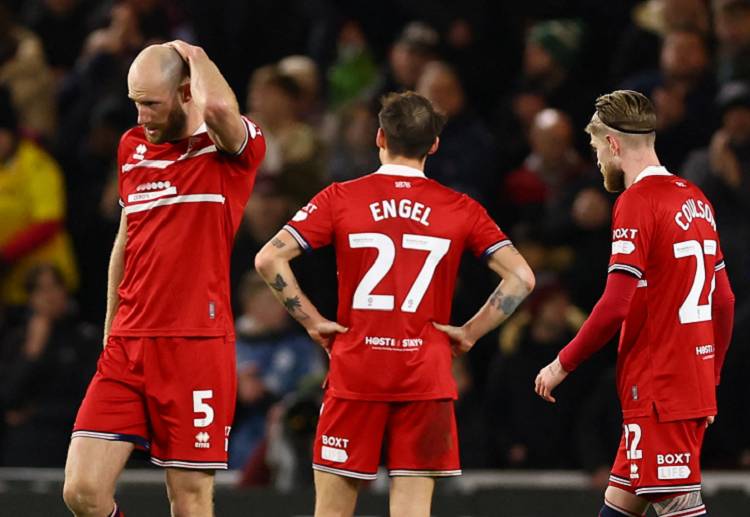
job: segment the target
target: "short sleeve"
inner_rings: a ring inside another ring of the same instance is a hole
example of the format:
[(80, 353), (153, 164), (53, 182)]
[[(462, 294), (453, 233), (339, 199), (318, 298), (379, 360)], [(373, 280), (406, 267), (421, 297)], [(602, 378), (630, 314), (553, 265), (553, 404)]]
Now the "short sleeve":
[(316, 195), (309, 203), (302, 207), (284, 227), (295, 239), (304, 250), (308, 251), (328, 245), (332, 242), (334, 233), (333, 222), (333, 200), (335, 192), (336, 184), (334, 183)]
[(627, 193), (621, 195), (614, 207), (612, 227), (612, 237), (611, 254), (608, 272), (622, 272), (633, 275), (640, 280), (644, 278), (648, 255), (648, 247), (654, 223), (654, 213), (646, 200), (638, 195)]
[(255, 170), (259, 166), (265, 155), (266, 149), (265, 138), (259, 126), (248, 118), (242, 115), (242, 120), (245, 127), (245, 137), (241, 146), (235, 153), (226, 153), (230, 156), (237, 160), (243, 165), (242, 169), (249, 171)]
[(473, 224), (470, 229), (467, 239), (467, 248), (471, 250), (474, 255), (478, 257), (486, 258), (499, 249), (512, 244), (510, 240), (494, 221), (490, 217), (485, 208), (473, 199), (467, 197), (469, 204), (469, 209), (473, 216)]

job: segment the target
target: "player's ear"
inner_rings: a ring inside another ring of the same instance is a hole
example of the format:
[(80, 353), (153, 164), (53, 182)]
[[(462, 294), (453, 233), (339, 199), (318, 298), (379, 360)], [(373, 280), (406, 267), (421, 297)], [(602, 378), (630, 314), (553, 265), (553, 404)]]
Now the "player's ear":
[(183, 103), (190, 101), (192, 99), (192, 95), (189, 81), (180, 85), (178, 89), (181, 99)]
[(613, 156), (619, 156), (620, 152), (620, 144), (618, 140), (611, 135), (607, 135), (606, 138), (610, 151)]
[(385, 134), (382, 128), (378, 128), (378, 130), (376, 136), (376, 143), (377, 147), (381, 149), (385, 149), (386, 147), (386, 141)]
[(436, 137), (435, 140), (432, 145), (427, 154), (430, 155), (436, 153), (439, 147), (440, 141), (439, 137)]

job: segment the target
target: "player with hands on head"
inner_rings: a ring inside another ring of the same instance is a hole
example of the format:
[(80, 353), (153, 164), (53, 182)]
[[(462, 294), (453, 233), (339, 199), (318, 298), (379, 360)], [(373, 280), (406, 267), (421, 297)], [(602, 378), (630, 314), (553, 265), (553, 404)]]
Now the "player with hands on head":
[(114, 499), (116, 482), (135, 446), (148, 451), (153, 463), (164, 468), (172, 516), (205, 517), (213, 515), (213, 471), (227, 468), (227, 446), (235, 406), (236, 388), (234, 329), (229, 290), (229, 259), (233, 242), (265, 151), (264, 139), (258, 127), (240, 114), (236, 97), (218, 69), (200, 47), (175, 41), (143, 49), (134, 60), (128, 73), (128, 93), (138, 112), (138, 125), (122, 135), (118, 151), (118, 180), (122, 215), (110, 260), (104, 345), (95, 374), (76, 417), (66, 465), (63, 498), (76, 517), (123, 516)]

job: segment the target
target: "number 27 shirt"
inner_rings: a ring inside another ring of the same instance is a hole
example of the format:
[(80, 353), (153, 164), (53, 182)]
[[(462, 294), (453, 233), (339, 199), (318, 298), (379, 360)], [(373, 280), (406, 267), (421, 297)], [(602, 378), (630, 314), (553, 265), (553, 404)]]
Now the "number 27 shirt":
[(314, 197), (285, 227), (306, 251), (330, 244), (335, 246), (338, 275), (338, 322), (350, 330), (336, 336), (332, 348), (328, 387), (332, 395), (341, 398), (381, 401), (424, 400), (456, 397), (456, 388), (451, 373), (451, 349), (448, 337), (433, 327), (432, 322), (448, 323), (459, 263), (463, 252), (468, 249), (477, 256), (488, 256), (511, 242), (476, 201), (425, 177), (420, 170), (396, 165), (384, 165), (376, 172), (352, 181), (332, 184)]

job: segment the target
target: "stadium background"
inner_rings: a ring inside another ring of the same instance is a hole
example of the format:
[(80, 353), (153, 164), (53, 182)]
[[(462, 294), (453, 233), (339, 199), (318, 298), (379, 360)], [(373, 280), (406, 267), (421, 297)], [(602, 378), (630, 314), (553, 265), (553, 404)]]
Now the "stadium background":
[[(745, 208), (750, 192), (750, 0), (663, 0), (602, 2), (594, 0), (465, 1), (199, 0), (4, 0), (0, 5), (0, 336), (0, 515), (65, 515), (59, 493), (69, 428), (98, 355), (105, 302), (107, 261), (118, 222), (115, 155), (119, 135), (135, 122), (135, 108), (127, 101), (126, 74), (131, 60), (147, 44), (178, 38), (203, 46), (233, 87), (243, 109), (263, 127), (270, 146), (236, 243), (231, 272), (238, 333), (238, 405), (231, 449), (232, 473), (219, 479), (217, 515), (305, 515), (311, 511), (309, 452), (325, 359), (277, 305), (251, 269), (253, 255), (298, 207), (328, 182), (353, 178), (376, 168), (377, 99), (384, 92), (407, 88), (426, 94), (448, 117), (439, 153), (427, 161), (427, 175), (481, 200), (527, 258), (537, 274), (537, 290), (508, 323), (482, 341), (454, 367), (461, 397), (457, 404), (465, 481), (439, 484), (434, 515), (589, 515), (597, 508), (620, 432), (620, 416), (614, 388), (615, 345), (608, 346), (560, 387), (555, 407), (540, 401), (532, 391), (533, 377), (574, 334), (602, 291), (606, 274), (612, 197), (604, 192), (583, 131), (596, 95), (621, 87), (636, 89), (652, 97), (658, 113), (657, 150), (667, 168), (700, 184), (715, 206), (729, 273), (738, 300), (735, 332), (719, 391), (720, 415), (706, 438), (703, 457), (714, 516), (747, 515), (750, 490), (750, 389), (745, 377), (750, 365), (747, 337), (750, 330), (750, 216)], [(128, 467), (138, 470), (121, 485), (124, 507), (138, 516), (167, 514), (158, 471), (136, 456)], [(335, 314), (335, 272), (331, 250), (323, 250), (294, 262), (301, 284), (327, 315)], [(481, 264), (465, 259), (454, 303), (454, 322), (464, 322), (484, 300), (496, 283)], [(362, 496), (361, 514), (384, 515), (382, 481)]]

